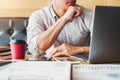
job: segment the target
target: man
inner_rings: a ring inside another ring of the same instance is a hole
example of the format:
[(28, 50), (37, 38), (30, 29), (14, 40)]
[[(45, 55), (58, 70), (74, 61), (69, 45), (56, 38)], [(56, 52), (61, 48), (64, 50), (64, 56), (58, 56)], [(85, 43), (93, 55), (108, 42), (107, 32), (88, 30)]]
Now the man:
[(76, 4), (76, 0), (52, 0), (52, 4), (40, 10), (38, 10), (31, 15), (29, 19), (29, 23), (27, 29), (27, 38), (28, 48), (30, 52), (34, 55), (40, 56), (46, 53), (48, 56), (46, 57), (54, 57), (62, 55), (71, 55), (84, 53), (88, 53), (89, 51), (89, 41), (91, 28), (92, 12)]

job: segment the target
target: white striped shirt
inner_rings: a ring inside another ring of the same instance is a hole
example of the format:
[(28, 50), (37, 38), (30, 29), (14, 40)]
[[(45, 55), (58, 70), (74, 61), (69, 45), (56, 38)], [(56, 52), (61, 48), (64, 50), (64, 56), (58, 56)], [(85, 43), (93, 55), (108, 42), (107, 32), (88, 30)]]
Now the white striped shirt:
[[(92, 12), (86, 9), (83, 9), (83, 14), (79, 17), (75, 18), (72, 22), (67, 23), (62, 30), (54, 44), (54, 46), (58, 45), (56, 46), (63, 44), (61, 43), (66, 43), (72, 45), (78, 46), (82, 46), (89, 45), (90, 33), (92, 28), (91, 24), (92, 20)], [(35, 36), (39, 33), (46, 30), (55, 23), (58, 19), (58, 18), (53, 10), (52, 5), (47, 6), (49, 7), (43, 7), (45, 8), (36, 11), (30, 16), (28, 25), (27, 30), (27, 39), (28, 47), (29, 51), (35, 55), (36, 55), (35, 53), (40, 53), (38, 52), (41, 51), (37, 46), (36, 40)], [(50, 48), (47, 50), (49, 53), (46, 54), (49, 54), (50, 53), (51, 50), (51, 48)]]

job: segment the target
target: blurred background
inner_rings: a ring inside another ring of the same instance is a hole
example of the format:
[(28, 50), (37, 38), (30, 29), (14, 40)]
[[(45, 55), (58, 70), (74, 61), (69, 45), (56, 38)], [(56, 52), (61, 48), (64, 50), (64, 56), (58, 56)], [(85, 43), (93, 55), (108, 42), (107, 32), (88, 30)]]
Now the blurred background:
[[(31, 13), (38, 9), (42, 8), (50, 3), (51, 0), (0, 0), (0, 17), (28, 17), (32, 14)], [(120, 0), (77, 0), (77, 4), (83, 5), (85, 7), (91, 10), (93, 9), (95, 5), (105, 5), (116, 6), (120, 6)]]

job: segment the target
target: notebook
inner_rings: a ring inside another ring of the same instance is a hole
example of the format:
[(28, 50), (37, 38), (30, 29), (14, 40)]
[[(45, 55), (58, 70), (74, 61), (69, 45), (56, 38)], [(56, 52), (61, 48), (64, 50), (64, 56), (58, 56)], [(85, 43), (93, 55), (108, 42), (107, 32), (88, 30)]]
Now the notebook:
[[(91, 63), (111, 63), (111, 62), (113, 63), (120, 62), (120, 7), (110, 6), (96, 6), (93, 12), (94, 13), (93, 22), (93, 29), (91, 38), (90, 47), (90, 52), (88, 57), (87, 60), (88, 61)], [(81, 58), (80, 56), (76, 56), (74, 57)]]
[(98, 64), (93, 65), (95, 64), (90, 65), (86, 65), (85, 63), (85, 65), (81, 64), (79, 65), (73, 65), (72, 70), (72, 80), (120, 80), (120, 65), (116, 65), (118, 64), (114, 65), (107, 64), (101, 65), (103, 64), (97, 65)]
[(11, 59), (11, 54), (9, 45), (8, 47), (6, 46), (0, 46), (0, 66), (5, 65), (11, 62), (12, 61), (8, 61)]

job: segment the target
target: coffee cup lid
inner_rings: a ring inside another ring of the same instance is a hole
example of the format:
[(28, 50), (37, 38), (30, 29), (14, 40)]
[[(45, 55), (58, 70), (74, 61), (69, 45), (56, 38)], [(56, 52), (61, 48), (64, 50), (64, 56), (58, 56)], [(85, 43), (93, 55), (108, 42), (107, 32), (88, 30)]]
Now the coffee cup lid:
[(12, 40), (11, 39), (10, 44), (25, 44), (27, 43), (23, 40)]

